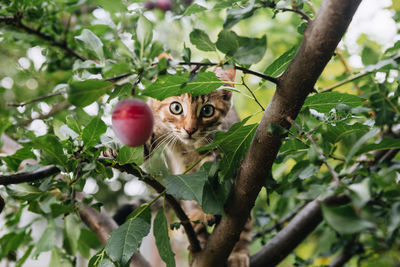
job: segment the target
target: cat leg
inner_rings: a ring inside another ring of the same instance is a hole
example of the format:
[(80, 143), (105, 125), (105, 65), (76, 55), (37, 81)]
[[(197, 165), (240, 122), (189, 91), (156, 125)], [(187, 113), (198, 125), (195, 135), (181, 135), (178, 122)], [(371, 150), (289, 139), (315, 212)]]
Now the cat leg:
[(235, 245), (229, 257), (228, 258), (228, 267), (249, 267), (250, 263), (249, 256), (249, 248), (251, 240), (252, 220), (249, 219), (245, 225), (244, 229), (241, 233), (239, 240)]
[(198, 239), (202, 248), (204, 248), (209, 236), (209, 234), (207, 230), (207, 226), (209, 226), (215, 223), (215, 216), (211, 214), (208, 214), (204, 213), (200, 206), (194, 201), (184, 201), (184, 206), (195, 232)]

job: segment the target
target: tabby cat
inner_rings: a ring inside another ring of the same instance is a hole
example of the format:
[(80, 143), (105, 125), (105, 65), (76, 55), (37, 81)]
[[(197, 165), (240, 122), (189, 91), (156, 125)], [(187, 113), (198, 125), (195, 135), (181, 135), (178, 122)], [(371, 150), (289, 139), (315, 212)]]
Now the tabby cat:
[[(217, 130), (227, 130), (233, 123), (238, 121), (238, 117), (232, 105), (232, 92), (224, 89), (218, 89), (208, 94), (199, 96), (194, 96), (186, 93), (180, 96), (170, 97), (162, 101), (149, 98), (148, 103), (153, 112), (155, 121), (153, 135), (146, 144), (146, 153), (150, 154), (159, 147), (164, 147), (167, 164), (172, 174), (182, 174), (197, 161), (203, 158), (194, 168), (190, 169), (189, 173), (198, 171), (201, 165), (207, 161), (215, 161), (218, 156), (217, 152), (213, 152), (207, 155), (195, 151), (197, 148), (211, 143), (214, 135)], [(201, 243), (204, 245), (208, 235), (205, 226), (215, 221), (215, 216), (204, 213), (198, 204), (186, 201), (184, 204), (185, 209), (191, 221), (200, 221), (203, 223), (193, 225)], [(250, 240), (251, 223), (249, 222), (242, 233), (239, 242), (237, 243), (228, 259), (228, 266), (243, 267), (249, 267), (248, 247)], [(221, 80), (226, 81), (234, 81), (235, 77), (235, 70), (231, 69), (223, 70), (221, 67), (214, 70)]]

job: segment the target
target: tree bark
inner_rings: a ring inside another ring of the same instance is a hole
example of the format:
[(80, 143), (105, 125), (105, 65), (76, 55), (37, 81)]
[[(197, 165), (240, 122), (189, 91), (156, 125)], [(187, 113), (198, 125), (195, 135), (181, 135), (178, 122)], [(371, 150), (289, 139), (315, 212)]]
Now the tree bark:
[(314, 21), (309, 22), (304, 34), (302, 42), (294, 58), (287, 69), (279, 79), (277, 89), (263, 116), (249, 149), (240, 167), (237, 178), (226, 204), (225, 211), (226, 215), (212, 233), (206, 246), (203, 251), (195, 255), (193, 266), (223, 266), (233, 247), (237, 241), (244, 226), (260, 190), (265, 182), (266, 174), (270, 170), (281, 145), (281, 139), (285, 136), (274, 136), (267, 131), (267, 127), (271, 122), (286, 128), (291, 127), (286, 118), (296, 118), (307, 96), (313, 89), (315, 83), (333, 54), (336, 47), (348, 26), (361, 0), (324, 0)]

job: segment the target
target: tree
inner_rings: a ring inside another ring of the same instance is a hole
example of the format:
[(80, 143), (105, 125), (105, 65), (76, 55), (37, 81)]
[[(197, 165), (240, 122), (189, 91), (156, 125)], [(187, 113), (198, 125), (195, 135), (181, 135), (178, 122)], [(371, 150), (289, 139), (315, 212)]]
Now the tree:
[[(45, 251), (51, 251), (51, 265), (74, 265), (77, 253), (89, 259), (89, 266), (125, 266), (131, 261), (138, 266), (148, 266), (146, 259), (137, 251), (143, 237), (148, 235), (152, 223), (160, 255), (168, 266), (174, 266), (175, 260), (169, 244), (168, 225), (184, 228), (189, 241), (192, 266), (223, 266), (252, 211), (255, 231), (251, 266), (275, 266), (291, 254), (289, 262), (307, 266), (328, 256), (330, 266), (340, 266), (354, 258), (366, 265), (382, 251), (388, 253), (375, 260), (395, 265), (399, 256), (394, 251), (399, 244), (400, 221), (397, 153), (400, 147), (398, 137), (399, 103), (398, 84), (399, 42), (383, 51), (371, 42), (364, 45), (361, 56), (364, 67), (354, 72), (349, 67), (346, 60), (350, 53), (336, 49), (361, 1), (357, 0), (292, 1), (220, 1), (205, 3), (186, 1), (131, 2), (127, 1), (29, 1), (17, 0), (1, 2), (0, 21), (2, 29), (1, 50), (4, 55), (2, 75), (0, 130), (3, 134), (3, 152), (14, 152), (1, 158), (2, 165), (0, 209), (8, 232), (0, 238), (0, 256), (21, 265), (30, 257), (36, 257)], [(143, 147), (122, 147), (115, 159), (101, 157), (101, 151), (113, 146), (109, 125), (110, 103), (129, 97), (152, 97), (161, 99), (184, 92), (202, 94), (217, 89), (222, 83), (206, 68), (217, 65), (237, 68), (243, 81), (237, 84), (240, 94), (250, 93), (248, 103), (262, 110), (262, 117), (244, 118), (225, 133), (218, 133), (207, 149), (221, 148), (222, 158), (217, 164), (204, 166), (201, 172), (187, 175), (184, 185), (178, 176), (162, 175), (159, 169), (145, 172), (139, 167), (143, 161)], [(120, 227), (99, 206), (115, 210), (124, 185), (132, 178), (125, 173), (135, 176), (158, 193), (152, 200), (137, 207)], [(196, 200), (206, 212), (222, 215), (221, 220), (213, 229), (205, 248), (201, 248), (190, 223), (179, 203), (179, 199)], [(40, 220), (47, 220), (47, 226), (37, 243), (31, 238), (31, 224), (20, 227), (21, 214), (27, 210), (37, 214)], [(247, 28), (252, 20), (259, 24), (271, 21), (275, 30), (267, 35), (275, 60), (270, 64), (264, 60), (268, 41), (266, 32), (256, 36)], [(316, 81), (326, 79), (323, 72), (326, 65), (340, 62), (346, 70), (328, 79), (336, 83), (324, 89), (317, 88)], [(164, 199), (175, 213), (178, 222), (166, 220), (164, 207), (159, 209), (153, 221), (151, 212), (157, 199)], [(293, 250), (300, 244), (314, 244), (317, 248), (309, 259)], [(188, 36), (176, 39), (173, 31), (164, 32), (167, 19), (169, 29), (192, 25)], [(33, 63), (23, 55), (27, 52), (42, 51), (43, 65), (28, 66)], [(82, 193), (86, 184), (95, 182), (100, 189), (97, 193)], [(299, 36), (287, 34), (283, 42), (273, 35), (298, 28)], [(264, 109), (265, 95), (273, 84), (276, 88), (268, 107)], [(261, 94), (250, 83), (249, 76), (261, 78)], [(163, 52), (171, 53), (178, 61), (156, 58)], [(283, 13), (291, 13), (285, 25), (276, 22)], [(59, 244), (55, 236), (62, 230), (63, 242)], [(350, 84), (346, 92), (336, 92), (337, 88)], [(282, 42), (286, 51), (273, 50)], [(170, 39), (170, 48), (162, 42), (166, 36)], [(19, 68), (7, 67), (18, 59)], [(90, 248), (99, 251), (91, 255)]]

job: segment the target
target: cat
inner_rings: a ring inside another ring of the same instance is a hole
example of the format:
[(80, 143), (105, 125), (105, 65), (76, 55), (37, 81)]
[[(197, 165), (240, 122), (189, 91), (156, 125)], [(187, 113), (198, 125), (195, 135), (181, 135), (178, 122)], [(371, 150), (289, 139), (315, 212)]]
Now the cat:
[[(232, 105), (232, 91), (222, 89), (218, 89), (208, 94), (199, 96), (192, 96), (191, 94), (185, 93), (180, 96), (175, 96), (167, 98), (161, 101), (149, 98), (148, 103), (153, 112), (155, 121), (153, 133), (151, 137), (147, 142), (145, 146), (145, 154), (149, 155), (159, 147), (164, 147), (166, 162), (171, 173), (174, 174), (192, 173), (198, 171), (203, 163), (209, 161), (215, 161), (219, 155), (215, 150), (208, 154), (196, 151), (197, 148), (207, 145), (211, 143), (214, 135), (217, 130), (227, 130), (235, 122), (239, 120), (236, 112)], [(215, 215), (205, 214), (197, 203), (185, 201), (184, 207), (191, 221), (199, 221), (203, 224), (193, 224), (195, 230), (202, 245), (207, 241), (206, 225), (216, 221)], [(250, 219), (242, 233), (240, 239), (237, 243), (228, 259), (228, 266), (243, 267), (249, 267), (249, 262), (248, 249), (250, 241), (251, 222)], [(235, 69), (223, 69), (219, 67), (213, 70), (221, 81), (235, 81)], [(196, 161), (201, 161), (195, 166), (187, 171)], [(232, 86), (226, 83), (225, 86)]]

